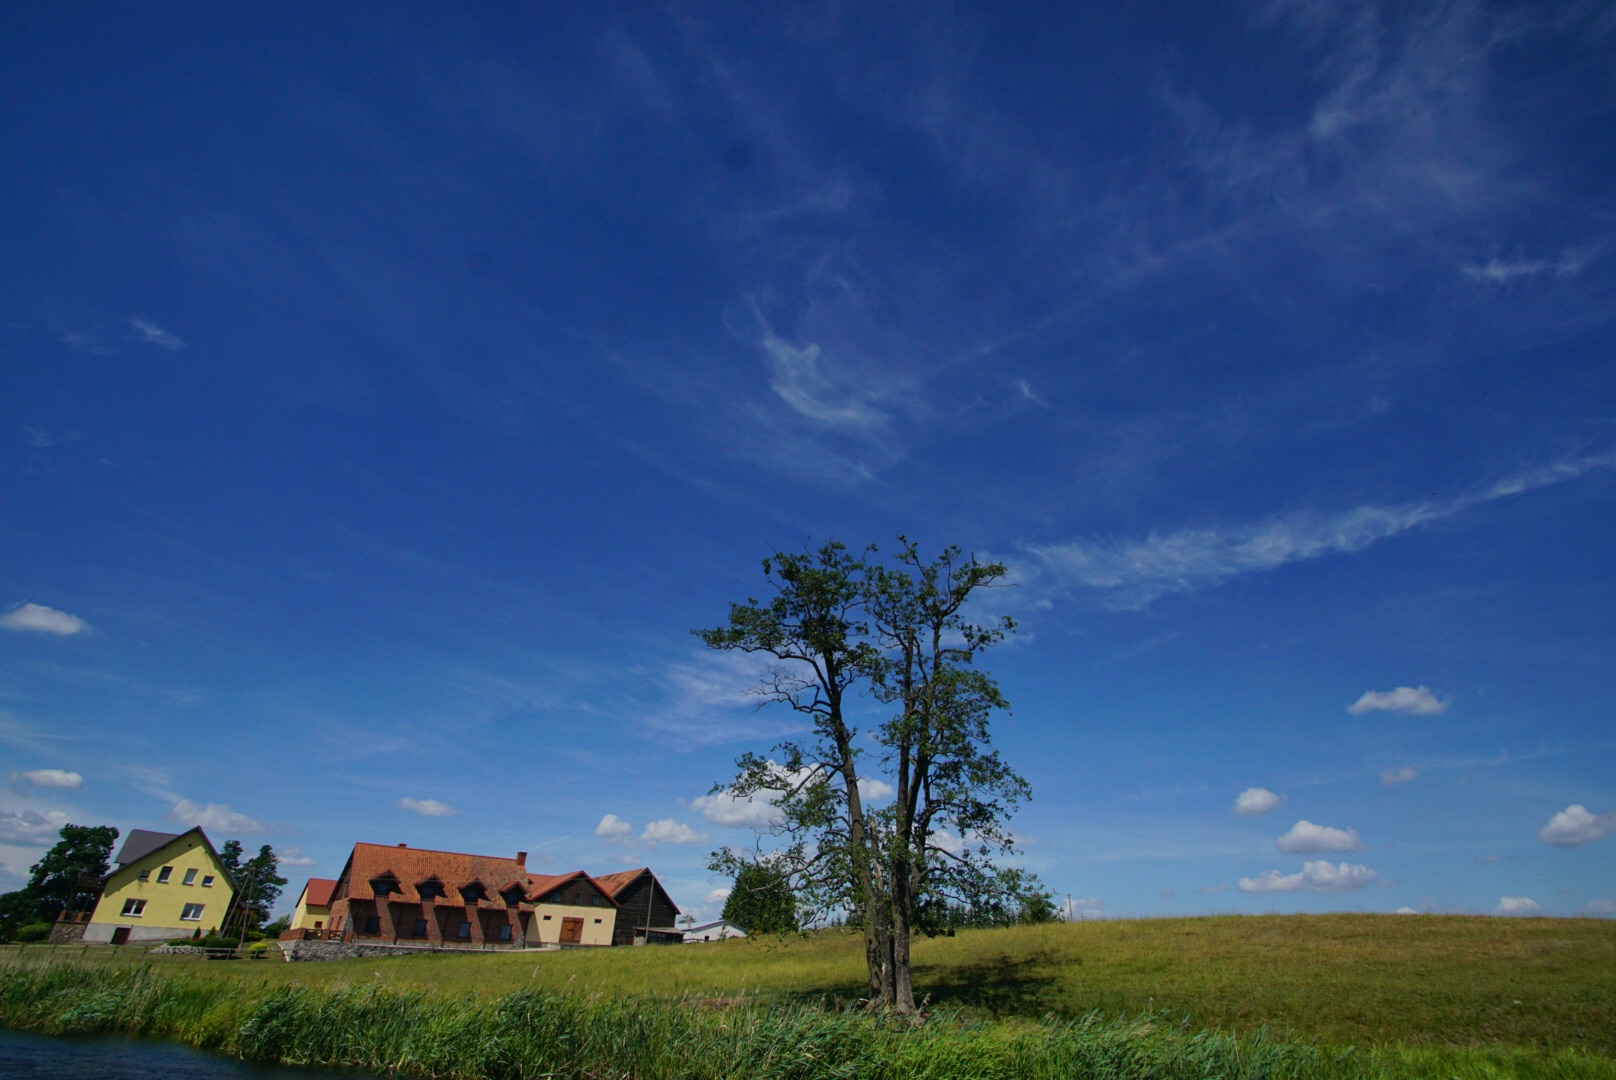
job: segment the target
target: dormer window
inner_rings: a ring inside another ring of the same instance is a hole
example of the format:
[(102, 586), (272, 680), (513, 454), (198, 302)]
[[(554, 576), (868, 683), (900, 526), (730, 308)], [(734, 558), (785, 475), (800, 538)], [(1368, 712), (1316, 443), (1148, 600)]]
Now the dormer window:
[(399, 892), (397, 880), (390, 876), (371, 880), (372, 893), (377, 897), (385, 897)]
[(440, 899), (446, 895), (444, 887), (441, 882), (435, 879), (430, 879), (417, 884), (416, 888), (421, 901)]
[(474, 882), (460, 887), (459, 892), (464, 902), (468, 904), (474, 904), (486, 897), (486, 889), (479, 883)]
[(513, 888), (508, 890), (502, 895), (505, 902), (508, 906), (515, 907), (524, 901), (524, 895), (522, 890), (517, 888)]

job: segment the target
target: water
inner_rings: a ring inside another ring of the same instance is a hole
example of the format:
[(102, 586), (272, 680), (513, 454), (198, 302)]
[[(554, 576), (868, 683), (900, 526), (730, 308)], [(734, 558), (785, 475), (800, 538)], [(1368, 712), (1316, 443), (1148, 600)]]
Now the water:
[(107, 1038), (63, 1038), (0, 1029), (0, 1077), (9, 1080), (227, 1080), (357, 1080), (362, 1074), (249, 1063), (164, 1042)]

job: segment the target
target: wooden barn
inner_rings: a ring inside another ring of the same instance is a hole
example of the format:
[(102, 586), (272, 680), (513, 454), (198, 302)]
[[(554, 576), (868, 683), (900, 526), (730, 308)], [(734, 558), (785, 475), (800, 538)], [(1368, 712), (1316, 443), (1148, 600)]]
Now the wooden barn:
[(650, 869), (646, 867), (598, 877), (594, 880), (605, 890), (618, 908), (612, 945), (659, 944), (678, 944), (683, 942), (683, 932), (676, 928), (675, 923), (680, 911)]

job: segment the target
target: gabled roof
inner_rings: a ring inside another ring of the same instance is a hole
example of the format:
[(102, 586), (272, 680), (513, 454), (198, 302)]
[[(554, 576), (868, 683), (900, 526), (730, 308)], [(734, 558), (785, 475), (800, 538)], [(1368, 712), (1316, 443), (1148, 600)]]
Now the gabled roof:
[(119, 868), (137, 861), (167, 845), (184, 834), (173, 834), (133, 828), (129, 833), (114, 861)]
[(301, 900), (312, 906), (329, 906), (332, 893), (337, 883), (334, 879), (309, 878), (305, 884)]
[[(524, 865), (514, 858), (365, 843), (355, 843), (345, 871), (348, 881), (348, 896), (353, 899), (374, 900), (371, 880), (390, 876), (398, 883), (390, 898), (410, 904), (421, 901), (417, 885), (436, 879), (437, 884), (519, 880), (525, 882), (527, 877)], [(458, 899), (451, 886), (449, 900)]]
[(687, 934), (699, 933), (721, 927), (728, 927), (745, 936), (744, 929), (726, 920), (720, 920), (683, 928), (683, 932)]
[(600, 881), (580, 870), (566, 874), (554, 875), (528, 876), (527, 899), (532, 902), (541, 902), (543, 898), (576, 881), (582, 880), (593, 886), (614, 907), (618, 906), (616, 900)]
[(677, 915), (680, 910), (648, 866), (636, 869), (601, 876), (594, 879), (615, 902), (619, 902), (619, 895), (643, 876), (649, 877), (652, 887), (661, 893), (663, 898)]
[(151, 856), (195, 834), (221, 871), (226, 886), (233, 892), (236, 885), (211, 842), (201, 827), (197, 826), (178, 834), (168, 834), (145, 830), (131, 830), (115, 861), (119, 870)]

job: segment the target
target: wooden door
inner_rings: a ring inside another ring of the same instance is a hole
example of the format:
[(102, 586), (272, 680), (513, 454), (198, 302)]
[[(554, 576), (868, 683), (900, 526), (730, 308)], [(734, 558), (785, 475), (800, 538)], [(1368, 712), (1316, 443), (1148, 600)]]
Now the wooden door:
[(581, 944), (583, 928), (583, 919), (576, 917), (563, 917), (560, 938), (560, 944)]
[(127, 943), (130, 935), (130, 927), (118, 927), (114, 929), (110, 944), (117, 945), (121, 945)]

